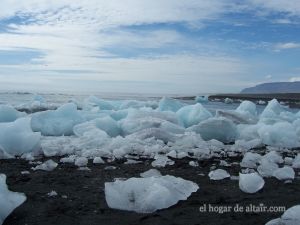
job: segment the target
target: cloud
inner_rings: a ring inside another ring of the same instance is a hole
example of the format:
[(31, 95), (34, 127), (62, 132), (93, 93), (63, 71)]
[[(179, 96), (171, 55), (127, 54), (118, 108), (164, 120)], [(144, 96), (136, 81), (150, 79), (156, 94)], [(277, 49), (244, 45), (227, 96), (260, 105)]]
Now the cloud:
[(279, 50), (280, 52), (280, 50), (295, 49), (300, 48), (300, 43), (288, 42), (286, 43), (280, 43), (275, 45), (275, 50)]

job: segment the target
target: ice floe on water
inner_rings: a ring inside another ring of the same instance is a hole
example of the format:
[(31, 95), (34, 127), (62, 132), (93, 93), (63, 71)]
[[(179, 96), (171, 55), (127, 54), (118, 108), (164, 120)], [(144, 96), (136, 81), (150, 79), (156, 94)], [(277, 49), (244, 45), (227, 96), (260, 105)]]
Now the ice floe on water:
[(111, 208), (130, 211), (134, 211), (140, 213), (150, 213), (160, 209), (164, 209), (176, 204), (179, 200), (186, 200), (191, 194), (199, 189), (198, 185), (191, 181), (185, 180), (181, 178), (176, 177), (167, 175), (168, 176), (153, 176), (142, 178), (131, 178), (127, 180), (117, 180), (113, 182), (109, 182), (105, 183), (105, 196), (107, 204)]
[(22, 193), (13, 192), (9, 191), (6, 182), (6, 177), (4, 174), (0, 174), (0, 225), (2, 224), (7, 216), (12, 213), (13, 210), (19, 206), (26, 200), (26, 196)]

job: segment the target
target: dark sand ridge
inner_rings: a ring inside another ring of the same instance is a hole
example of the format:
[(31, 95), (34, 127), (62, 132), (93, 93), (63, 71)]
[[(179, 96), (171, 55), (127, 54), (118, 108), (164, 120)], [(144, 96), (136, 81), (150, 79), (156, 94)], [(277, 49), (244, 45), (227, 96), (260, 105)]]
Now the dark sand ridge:
[[(79, 225), (83, 224), (94, 225), (151, 225), (155, 224), (162, 225), (245, 225), (262, 225), (274, 218), (278, 217), (283, 213), (240, 213), (230, 212), (222, 214), (208, 212), (200, 213), (198, 207), (210, 204), (217, 206), (248, 206), (252, 204), (257, 206), (262, 203), (267, 206), (283, 206), (287, 208), (299, 204), (300, 184), (300, 179), (295, 179), (292, 183), (286, 184), (273, 178), (265, 179), (266, 183), (262, 190), (254, 194), (247, 194), (240, 191), (237, 180), (226, 179), (221, 181), (210, 181), (207, 175), (211, 166), (215, 165), (220, 168), (218, 159), (199, 161), (200, 167), (192, 167), (188, 165), (189, 159), (176, 160), (175, 165), (159, 169), (163, 175), (172, 175), (193, 181), (199, 185), (199, 190), (191, 195), (186, 201), (181, 201), (172, 207), (149, 214), (142, 214), (112, 209), (107, 206), (104, 193), (104, 183), (112, 181), (116, 178), (122, 178), (139, 177), (139, 174), (151, 168), (151, 160), (145, 160), (143, 164), (135, 164), (127, 165), (120, 161), (110, 163), (94, 165), (90, 161), (88, 166), (92, 171), (80, 171), (72, 164), (60, 164), (55, 170), (50, 172), (30, 170), (31, 166), (26, 160), (0, 160), (0, 173), (7, 174), (7, 182), (10, 190), (25, 193), (27, 197), (27, 201), (14, 211), (5, 221), (3, 225), (70, 225)], [(231, 167), (222, 167), (233, 175), (238, 176), (241, 167), (237, 164)], [(59, 195), (51, 198), (46, 195), (54, 189)], [(116, 170), (103, 170), (108, 165), (117, 166)], [(230, 162), (240, 162), (241, 158), (230, 158)], [(20, 175), (23, 170), (29, 170), (30, 175)], [(53, 158), (57, 163), (59, 158)], [(61, 198), (64, 194), (68, 198)]]

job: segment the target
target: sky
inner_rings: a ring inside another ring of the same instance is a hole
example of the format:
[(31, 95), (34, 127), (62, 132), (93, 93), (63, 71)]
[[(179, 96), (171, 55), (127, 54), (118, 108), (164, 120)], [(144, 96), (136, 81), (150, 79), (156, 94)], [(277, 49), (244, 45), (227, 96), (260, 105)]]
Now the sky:
[(121, 93), (191, 94), (204, 93), (231, 93), (238, 92), (243, 88), (266, 82), (289, 81), (300, 81), (300, 0), (179, 0), (20, 0), (1, 0), (0, 19), (0, 91), (100, 92)]

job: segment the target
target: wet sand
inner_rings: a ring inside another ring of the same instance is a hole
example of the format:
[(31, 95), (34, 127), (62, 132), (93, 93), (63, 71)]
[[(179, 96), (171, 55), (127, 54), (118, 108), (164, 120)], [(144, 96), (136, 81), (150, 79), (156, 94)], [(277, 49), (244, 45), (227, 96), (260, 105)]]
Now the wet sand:
[[(7, 174), (7, 182), (10, 190), (25, 193), (28, 200), (18, 208), (5, 220), (4, 225), (76, 225), (86, 224), (91, 225), (169, 225), (251, 225), (256, 224), (261, 225), (274, 218), (278, 217), (283, 213), (237, 213), (232, 211), (224, 214), (209, 212), (199, 212), (199, 207), (208, 204), (219, 206), (234, 206), (238, 205), (245, 206), (263, 204), (267, 206), (283, 206), (287, 208), (299, 204), (300, 184), (300, 179), (295, 179), (291, 184), (286, 184), (273, 178), (265, 179), (266, 183), (264, 188), (256, 194), (246, 194), (240, 191), (237, 180), (226, 179), (221, 181), (210, 181), (207, 175), (212, 165), (218, 165), (218, 159), (199, 161), (200, 167), (192, 167), (188, 165), (189, 159), (176, 160), (175, 165), (159, 169), (163, 175), (174, 175), (197, 183), (200, 188), (185, 201), (181, 201), (174, 206), (149, 214), (142, 214), (112, 209), (107, 206), (104, 193), (104, 183), (112, 181), (116, 178), (122, 178), (139, 177), (140, 173), (152, 168), (150, 160), (145, 160), (143, 164), (124, 164), (122, 160), (111, 163), (94, 165), (90, 161), (88, 166), (91, 171), (80, 171), (72, 164), (60, 164), (55, 170), (50, 172), (30, 170), (32, 166), (26, 160), (13, 160), (0, 160), (0, 173)], [(239, 164), (231, 167), (222, 167), (233, 175), (237, 176), (240, 169)], [(59, 196), (51, 197), (46, 195), (53, 190), (57, 192)], [(108, 165), (117, 166), (116, 170), (103, 170)], [(25, 170), (31, 171), (29, 175), (20, 174)], [(241, 162), (240, 157), (230, 161)], [(53, 158), (57, 163), (59, 158)]]

